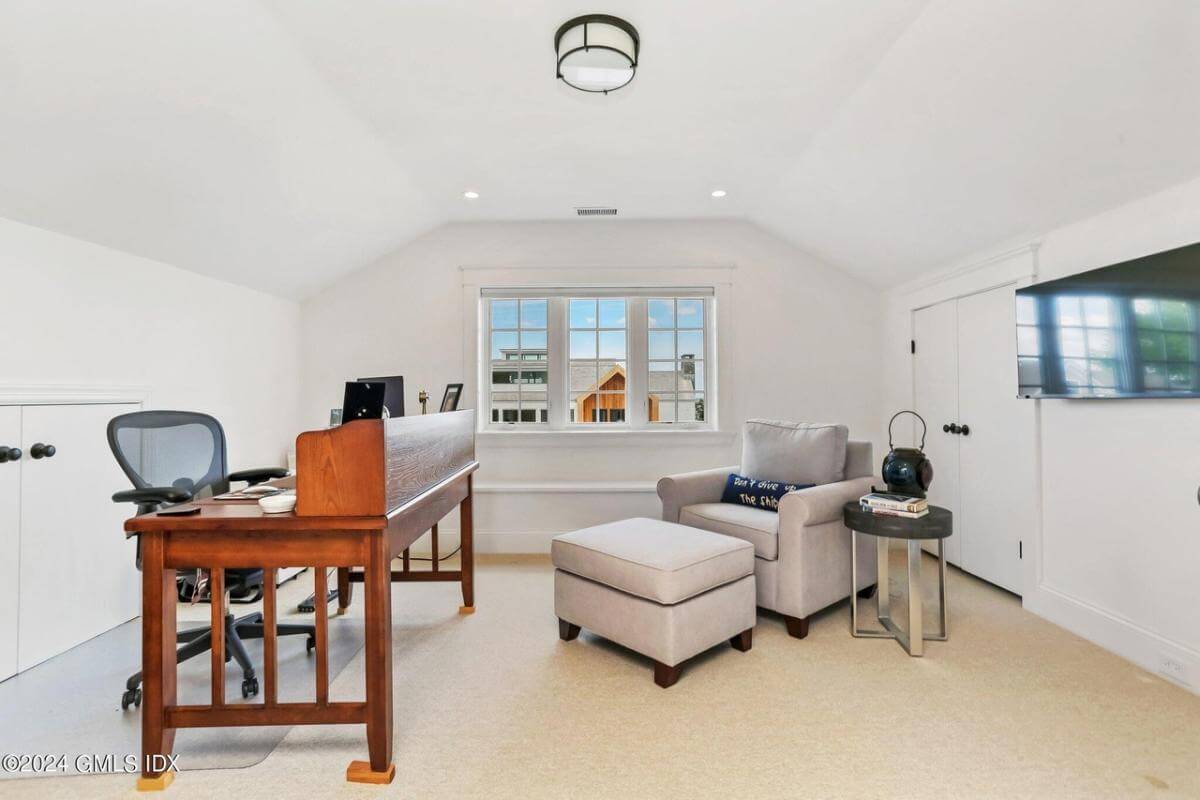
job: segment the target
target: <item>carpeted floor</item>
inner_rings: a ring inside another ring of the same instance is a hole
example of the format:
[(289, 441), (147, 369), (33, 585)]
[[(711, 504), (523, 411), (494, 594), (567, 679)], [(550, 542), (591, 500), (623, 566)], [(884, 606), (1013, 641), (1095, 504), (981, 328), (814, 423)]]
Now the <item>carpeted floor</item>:
[[(395, 587), (396, 781), (385, 788), (344, 783), (347, 762), (366, 755), (361, 726), (294, 728), (263, 762), (245, 769), (182, 772), (167, 792), (173, 799), (263, 796), (465, 798), (864, 798), (1200, 798), (1200, 699), (1022, 610), (1018, 599), (952, 569), (950, 643), (929, 643), (925, 659), (910, 659), (891, 641), (851, 639), (845, 603), (814, 618), (807, 640), (789, 639), (779, 618), (762, 612), (750, 653), (722, 646), (688, 664), (679, 683), (667, 691), (654, 686), (649, 661), (587, 634), (571, 644), (559, 641), (552, 606), (552, 571), (545, 557), (481, 557), (475, 615), (459, 617), (457, 585), (412, 584)], [(3, 797), (133, 797), (132, 775), (5, 781), (0, 787)], [(334, 698), (358, 698), (362, 686), (361, 652), (332, 685)]]

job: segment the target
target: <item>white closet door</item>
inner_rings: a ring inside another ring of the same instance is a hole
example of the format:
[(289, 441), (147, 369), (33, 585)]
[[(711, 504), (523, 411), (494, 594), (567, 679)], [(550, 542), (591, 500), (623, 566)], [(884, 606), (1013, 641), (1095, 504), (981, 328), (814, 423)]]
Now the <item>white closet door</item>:
[(1015, 312), (1014, 287), (1007, 286), (959, 299), (959, 386), (960, 422), (971, 429), (968, 435), (960, 437), (960, 477), (962, 546), (962, 567), (975, 575), (1018, 594), (1022, 592), (1022, 574), (1018, 542), (1034, 529), (1035, 466), (1034, 459), (1034, 403), (1018, 398), (1015, 343)]
[[(135, 509), (110, 502), (112, 493), (130, 486), (111, 454), (106, 441), (106, 426), (110, 417), (139, 409), (137, 404), (98, 404), (94, 405), (25, 406), (22, 411), (22, 511), (20, 559), (19, 668), (23, 670), (139, 615), (140, 579), (135, 563), (135, 543), (124, 538), (123, 522)], [(36, 443), (51, 444), (57, 449), (53, 457), (34, 460), (31, 453)]]
[[(914, 334), (916, 349), (914, 356), (914, 407), (928, 424), (925, 452), (933, 464), (934, 476), (928, 496), (930, 503), (950, 509), (954, 516), (954, 533), (945, 543), (947, 561), (958, 564), (961, 558), (963, 525), (960, 513), (959, 464), (959, 435), (942, 432), (943, 425), (959, 421), (959, 365), (958, 336), (959, 316), (956, 301), (952, 300), (914, 311)], [(916, 426), (919, 437), (919, 421)]]
[[(20, 525), (20, 490), (22, 461), (7, 461), (0, 464), (0, 681), (16, 674), (18, 667), (18, 611), (20, 599), (19, 575)], [(0, 406), (0, 448), (21, 448), (21, 408), (17, 406)]]

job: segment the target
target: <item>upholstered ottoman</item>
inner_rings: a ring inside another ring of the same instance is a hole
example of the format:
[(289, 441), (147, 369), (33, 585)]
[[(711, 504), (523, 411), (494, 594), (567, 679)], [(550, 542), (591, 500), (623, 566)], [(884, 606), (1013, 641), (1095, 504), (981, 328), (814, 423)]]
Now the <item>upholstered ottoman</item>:
[(559, 535), (552, 540), (552, 560), (555, 567), (555, 608), (562, 640), (571, 641), (582, 627), (655, 660), (655, 682), (664, 689), (677, 681), (683, 661), (726, 640), (740, 651), (750, 650), (756, 617), (756, 600), (753, 545), (746, 541), (677, 524), (645, 518), (634, 518)]

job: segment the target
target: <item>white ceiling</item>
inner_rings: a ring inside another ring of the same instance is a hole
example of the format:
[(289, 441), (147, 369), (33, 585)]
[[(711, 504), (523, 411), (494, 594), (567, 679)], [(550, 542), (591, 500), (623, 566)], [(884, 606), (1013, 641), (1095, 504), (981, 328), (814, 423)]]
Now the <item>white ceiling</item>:
[[(614, 0), (602, 8), (550, 0), (498, 3), (481, 0), (207, 0), (203, 3), (154, 0), (0, 2), (0, 215), (288, 296), (302, 296), (447, 220), (572, 219), (574, 205), (616, 204), (623, 218), (745, 217), (869, 280), (884, 285), (995, 244), (1053, 227), (1200, 175), (1200, 4), (1192, 0), (726, 0)], [(642, 64), (632, 85), (607, 97), (575, 93), (553, 80), (552, 33), (568, 16), (597, 9), (628, 18), (643, 34)], [(482, 193), (476, 202), (461, 198), (468, 187)], [(718, 186), (730, 194), (719, 202), (708, 195)]]

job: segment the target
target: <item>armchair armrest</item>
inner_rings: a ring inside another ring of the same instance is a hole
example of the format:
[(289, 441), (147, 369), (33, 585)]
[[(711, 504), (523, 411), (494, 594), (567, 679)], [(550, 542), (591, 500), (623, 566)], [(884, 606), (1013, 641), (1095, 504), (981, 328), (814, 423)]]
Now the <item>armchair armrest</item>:
[(229, 474), (227, 478), (230, 482), (237, 481), (244, 481), (251, 485), (255, 485), (273, 479), (277, 479), (287, 477), (288, 473), (285, 468), (277, 467), (269, 467), (265, 468), (256, 468), (237, 471)]
[(125, 490), (112, 494), (112, 501), (116, 503), (131, 502), (140, 505), (150, 504), (187, 502), (193, 498), (192, 493), (175, 487), (150, 487), (146, 488)]
[(824, 524), (829, 522), (840, 521), (843, 517), (843, 507), (846, 502), (856, 500), (870, 491), (873, 483), (878, 482), (875, 478), (867, 476), (813, 487), (786, 494), (781, 500), (778, 508), (781, 526), (794, 527)]
[(681, 508), (688, 505), (719, 501), (729, 475), (738, 471), (737, 465), (706, 470), (672, 475), (660, 479), (657, 484), (657, 492), (662, 502), (662, 520), (678, 523)]

